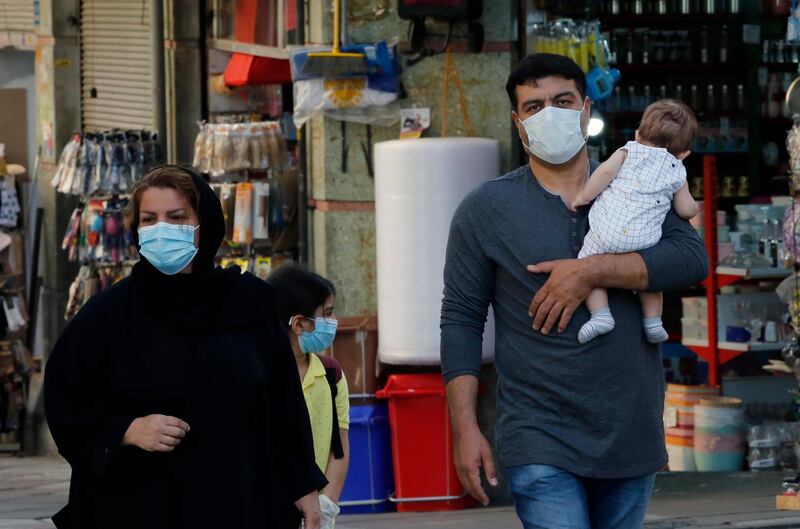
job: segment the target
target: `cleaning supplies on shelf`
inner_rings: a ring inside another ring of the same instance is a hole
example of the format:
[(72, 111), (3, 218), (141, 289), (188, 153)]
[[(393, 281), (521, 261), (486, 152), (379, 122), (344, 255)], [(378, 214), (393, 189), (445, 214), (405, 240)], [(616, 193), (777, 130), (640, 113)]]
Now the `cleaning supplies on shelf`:
[(352, 44), (345, 49), (363, 53), (366, 57), (370, 72), (364, 75), (341, 78), (310, 75), (304, 71), (304, 66), (313, 50), (301, 49), (293, 52), (291, 59), (294, 84), (294, 121), (296, 127), (301, 127), (307, 120), (316, 115), (323, 114), (335, 119), (382, 126), (390, 126), (398, 121), (400, 113), (399, 106), (393, 104), (398, 98), (400, 81), (396, 47), (383, 41), (373, 44)]

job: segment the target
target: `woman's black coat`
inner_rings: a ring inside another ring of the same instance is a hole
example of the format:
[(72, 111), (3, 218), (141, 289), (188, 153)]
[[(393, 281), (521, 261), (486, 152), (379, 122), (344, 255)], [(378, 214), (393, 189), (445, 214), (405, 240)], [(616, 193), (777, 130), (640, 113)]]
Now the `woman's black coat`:
[[(200, 248), (191, 274), (163, 275), (143, 258), (135, 267), (131, 276), (90, 300), (64, 331), (46, 363), (45, 404), (47, 420), (60, 452), (73, 468), (69, 504), (53, 518), (58, 528), (82, 529), (117, 528), (298, 528), (300, 516), (293, 502), (327, 483), (315, 463), (309, 420), (292, 351), (277, 317), (272, 287), (249, 274), (240, 274), (238, 269), (216, 270), (212, 261), (224, 234), (222, 211), (212, 190), (197, 175), (191, 174), (200, 192)], [(151, 453), (132, 446), (121, 447), (122, 438), (134, 418), (154, 414), (173, 415), (189, 423), (191, 430), (172, 453)]]

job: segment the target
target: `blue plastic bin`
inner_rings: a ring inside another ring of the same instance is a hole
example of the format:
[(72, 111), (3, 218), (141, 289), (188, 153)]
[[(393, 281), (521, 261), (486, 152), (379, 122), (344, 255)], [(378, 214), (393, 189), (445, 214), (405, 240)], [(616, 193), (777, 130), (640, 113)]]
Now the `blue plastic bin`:
[(386, 512), (394, 509), (394, 505), (387, 500), (394, 491), (394, 481), (390, 434), (387, 405), (382, 403), (351, 407), (349, 436), (350, 446), (350, 460), (349, 469), (339, 504), (343, 514), (356, 514)]

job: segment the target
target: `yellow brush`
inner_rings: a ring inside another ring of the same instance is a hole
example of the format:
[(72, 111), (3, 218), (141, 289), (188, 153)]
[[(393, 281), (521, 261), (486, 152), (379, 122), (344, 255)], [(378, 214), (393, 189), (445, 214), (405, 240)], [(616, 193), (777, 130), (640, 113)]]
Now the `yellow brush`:
[(340, 0), (334, 0), (333, 4), (334, 14), (333, 37), (332, 50), (323, 52), (308, 52), (307, 60), (303, 68), (303, 73), (324, 77), (366, 74), (369, 70), (365, 55), (361, 53), (342, 52), (340, 46), (341, 4)]

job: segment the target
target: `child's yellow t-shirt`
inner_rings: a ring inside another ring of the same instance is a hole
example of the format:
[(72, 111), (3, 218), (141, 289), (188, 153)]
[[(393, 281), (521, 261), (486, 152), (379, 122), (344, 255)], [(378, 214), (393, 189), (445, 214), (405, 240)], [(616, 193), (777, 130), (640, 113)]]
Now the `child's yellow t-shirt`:
[[(311, 423), (316, 463), (323, 473), (326, 472), (331, 450), (331, 439), (333, 428), (332, 397), (330, 387), (325, 375), (325, 369), (322, 362), (316, 354), (309, 354), (309, 366), (302, 383), (303, 391)], [(343, 372), (342, 376), (337, 385), (336, 405), (339, 428), (345, 430), (349, 429), (349, 395), (347, 382)]]

